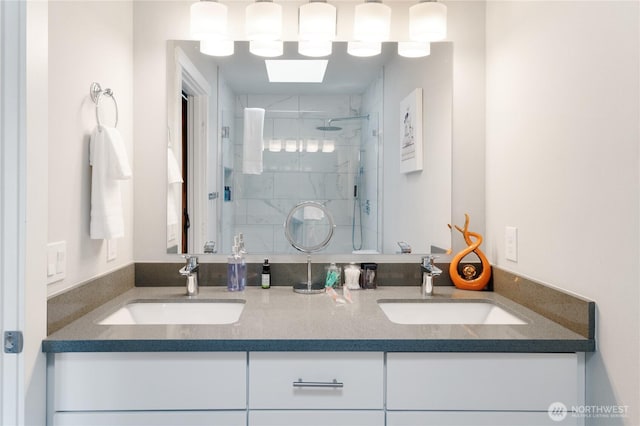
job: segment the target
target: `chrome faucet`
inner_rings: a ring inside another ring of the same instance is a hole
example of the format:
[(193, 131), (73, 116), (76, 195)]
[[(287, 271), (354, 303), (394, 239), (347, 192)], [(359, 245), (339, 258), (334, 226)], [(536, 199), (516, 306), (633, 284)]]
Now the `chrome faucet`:
[(442, 270), (434, 265), (435, 256), (429, 255), (422, 258), (421, 271), (422, 269), (422, 295), (424, 296), (433, 295), (433, 278), (439, 276), (442, 272)]
[(198, 258), (194, 256), (185, 255), (186, 265), (178, 271), (181, 275), (186, 277), (186, 292), (187, 296), (194, 296), (198, 294), (199, 288), (199, 269)]

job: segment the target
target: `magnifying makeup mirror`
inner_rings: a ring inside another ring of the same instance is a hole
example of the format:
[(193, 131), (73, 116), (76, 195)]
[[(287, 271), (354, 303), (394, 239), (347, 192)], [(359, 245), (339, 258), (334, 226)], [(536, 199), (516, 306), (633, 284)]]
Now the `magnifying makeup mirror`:
[(323, 249), (328, 245), (333, 235), (335, 228), (335, 223), (330, 213), (326, 207), (320, 203), (313, 201), (305, 201), (292, 208), (287, 217), (284, 226), (285, 235), (290, 244), (296, 249), (307, 254), (307, 281), (302, 283), (296, 283), (293, 288), (295, 292), (305, 294), (316, 294), (324, 292), (324, 287), (323, 283), (313, 284), (311, 278), (311, 257), (310, 253), (314, 253)]

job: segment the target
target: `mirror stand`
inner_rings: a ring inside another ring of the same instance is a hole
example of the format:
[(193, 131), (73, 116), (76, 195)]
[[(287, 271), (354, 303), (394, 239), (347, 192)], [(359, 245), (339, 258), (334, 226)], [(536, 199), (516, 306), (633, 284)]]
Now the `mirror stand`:
[(319, 294), (324, 292), (324, 286), (322, 282), (318, 283), (314, 285), (312, 281), (311, 268), (311, 256), (309, 253), (307, 256), (307, 279), (306, 283), (298, 283), (294, 284), (293, 289), (294, 292), (302, 294)]
[(326, 207), (319, 203), (312, 201), (307, 201), (299, 204), (292, 208), (288, 215), (284, 225), (286, 238), (294, 248), (307, 254), (307, 278), (306, 282), (294, 284), (293, 288), (294, 292), (302, 294), (319, 294), (324, 292), (324, 286), (322, 282), (313, 284), (312, 279), (312, 272), (311, 253), (321, 250), (327, 246), (333, 234), (335, 226), (332, 216)]

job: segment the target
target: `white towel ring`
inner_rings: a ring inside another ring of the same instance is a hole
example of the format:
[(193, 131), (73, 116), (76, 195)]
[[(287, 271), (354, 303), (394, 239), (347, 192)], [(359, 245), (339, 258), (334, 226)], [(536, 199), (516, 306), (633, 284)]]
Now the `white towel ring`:
[(118, 121), (118, 108), (117, 103), (112, 90), (109, 88), (103, 90), (99, 83), (93, 82), (90, 87), (90, 96), (92, 100), (96, 105), (96, 118), (98, 126), (101, 130), (102, 126), (99, 115), (100, 103), (102, 96), (106, 96), (110, 97), (113, 101), (115, 106), (115, 119), (114, 128), (117, 127)]

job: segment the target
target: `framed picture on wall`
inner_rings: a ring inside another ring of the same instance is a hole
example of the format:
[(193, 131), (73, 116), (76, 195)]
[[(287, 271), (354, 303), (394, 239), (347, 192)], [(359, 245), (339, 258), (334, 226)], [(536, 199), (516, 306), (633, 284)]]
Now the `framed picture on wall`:
[(417, 88), (401, 101), (400, 106), (400, 173), (409, 173), (422, 170), (423, 166), (423, 131), (422, 126), (423, 122), (422, 115), (422, 88)]

